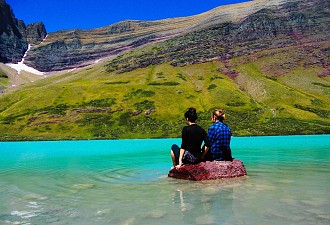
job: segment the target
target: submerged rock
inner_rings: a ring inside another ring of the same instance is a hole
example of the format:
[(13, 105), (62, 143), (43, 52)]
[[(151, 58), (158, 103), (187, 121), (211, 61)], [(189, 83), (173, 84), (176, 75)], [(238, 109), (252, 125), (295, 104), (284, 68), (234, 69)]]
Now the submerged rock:
[(245, 167), (242, 161), (234, 159), (233, 161), (212, 161), (202, 162), (198, 164), (192, 165), (184, 165), (177, 169), (177, 168), (170, 170), (168, 176), (174, 178), (192, 180), (198, 181), (203, 180), (208, 180), (226, 178), (231, 178), (243, 176), (247, 175)]

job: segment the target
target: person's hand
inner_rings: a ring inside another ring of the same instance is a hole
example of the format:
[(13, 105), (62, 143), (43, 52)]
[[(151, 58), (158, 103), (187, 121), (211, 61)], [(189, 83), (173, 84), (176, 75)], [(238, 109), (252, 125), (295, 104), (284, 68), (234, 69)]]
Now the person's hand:
[(174, 168), (178, 169), (182, 166), (180, 165), (176, 165), (176, 167)]

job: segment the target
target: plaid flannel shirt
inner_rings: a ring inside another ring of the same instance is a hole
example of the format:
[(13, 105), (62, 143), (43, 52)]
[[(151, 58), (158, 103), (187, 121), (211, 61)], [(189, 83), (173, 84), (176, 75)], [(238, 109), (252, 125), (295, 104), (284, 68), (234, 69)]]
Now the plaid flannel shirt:
[(231, 156), (230, 142), (232, 133), (231, 132), (230, 127), (225, 124), (219, 121), (219, 122), (214, 123), (208, 130), (208, 137), (210, 144), (210, 150), (212, 154), (214, 159), (222, 160), (224, 155), (230, 154)]

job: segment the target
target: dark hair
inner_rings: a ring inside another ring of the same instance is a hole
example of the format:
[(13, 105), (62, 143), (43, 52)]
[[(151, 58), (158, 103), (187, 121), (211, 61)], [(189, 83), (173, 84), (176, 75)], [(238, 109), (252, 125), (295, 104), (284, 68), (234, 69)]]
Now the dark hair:
[(216, 116), (216, 117), (219, 121), (223, 121), (225, 118), (225, 114), (224, 110), (220, 109), (215, 109), (212, 114), (212, 115)]
[(198, 116), (197, 118), (197, 113), (195, 108), (189, 108), (185, 114), (184, 113), (185, 118), (186, 118), (191, 122), (193, 123), (197, 120)]

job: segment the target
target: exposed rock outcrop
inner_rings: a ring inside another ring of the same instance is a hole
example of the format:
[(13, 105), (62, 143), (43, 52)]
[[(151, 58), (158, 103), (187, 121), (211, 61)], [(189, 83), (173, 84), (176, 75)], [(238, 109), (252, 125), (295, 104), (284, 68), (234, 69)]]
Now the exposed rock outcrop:
[(37, 45), (35, 44), (40, 44), (47, 34), (44, 24), (40, 22), (31, 24), (26, 27), (25, 23), (21, 20), (16, 19), (11, 8), (4, 0), (0, 0), (0, 62), (7, 63), (16, 63), (20, 61), (28, 48), (28, 44)]
[[(235, 5), (219, 7), (204, 13), (195, 16), (176, 18), (154, 21), (146, 21), (128, 20), (97, 29), (85, 30), (66, 30), (50, 33), (46, 41), (42, 42), (46, 34), (46, 30), (42, 23), (29, 24), (26, 28), (23, 22), (15, 19), (11, 9), (4, 0), (0, 0), (0, 62), (15, 62), (20, 60), (27, 48), (28, 44), (33, 45), (26, 56), (24, 63), (43, 72), (62, 70), (90, 65), (103, 58), (110, 58), (144, 45), (162, 41), (167, 41), (147, 51), (143, 51), (137, 58), (136, 55), (116, 58), (108, 64), (107, 71), (127, 72), (136, 69), (167, 62), (174, 66), (183, 66), (191, 64), (224, 59), (249, 54), (258, 51), (308, 43), (324, 43), (328, 45), (330, 28), (329, 23), (329, 1), (319, 0), (265, 0), (251, 1)], [(329, 48), (323, 50), (326, 55)], [(328, 63), (323, 63), (326, 68)]]
[(181, 179), (192, 180), (196, 181), (207, 180), (239, 177), (247, 175), (245, 167), (242, 161), (235, 159), (232, 161), (212, 161), (202, 162), (198, 164), (194, 165), (184, 165), (177, 169), (175, 168), (169, 171), (168, 177), (171, 177)]
[(0, 62), (6, 63), (11, 62), (17, 63), (16, 62), (20, 61), (28, 47), (28, 43), (25, 37), (26, 35), (26, 28), (24, 22), (15, 18), (11, 8), (4, 0), (0, 0)]
[(168, 62), (174, 66), (183, 66), (189, 64), (209, 61), (226, 56), (235, 56), (249, 54), (255, 51), (270, 48), (274, 48), (297, 44), (301, 38), (325, 40), (329, 31), (329, 15), (328, 10), (330, 1), (316, 0), (258, 0), (230, 6), (220, 7), (195, 16), (155, 21), (123, 21), (103, 28), (88, 30), (79, 30), (61, 31), (49, 34), (46, 42), (31, 49), (28, 54), (25, 63), (41, 71), (49, 71), (69, 69), (94, 63), (98, 59), (106, 57), (112, 57), (143, 45), (165, 40), (169, 40), (163, 49), (156, 48), (144, 53), (144, 55), (135, 59), (121, 58), (110, 64), (108, 71), (116, 70), (120, 72), (124, 72), (161, 63)]
[[(125, 57), (116, 58), (108, 64), (108, 72), (116, 71), (120, 73), (128, 72), (133, 70), (167, 62), (174, 66), (184, 66), (190, 64), (200, 63), (217, 60), (224, 61), (231, 58), (244, 55), (248, 55), (268, 49), (275, 49), (292, 46), (304, 47), (304, 45), (314, 43), (318, 46), (321, 42), (324, 46), (329, 46), (330, 38), (329, 34), (330, 30), (329, 1), (317, 0), (303, 0), (283, 1), (269, 0), (269, 5), (262, 1), (253, 1), (249, 4), (256, 4), (254, 8), (250, 10), (250, 14), (243, 16), (238, 16), (239, 20), (231, 19), (227, 21), (223, 20), (224, 12), (220, 12), (215, 16), (211, 26), (205, 27), (195, 27), (195, 31), (169, 39), (152, 50), (136, 54), (126, 54)], [(328, 58), (328, 47), (323, 48), (320, 52), (321, 58)], [(325, 60), (317, 63), (323, 67), (328, 67), (329, 60)], [(235, 77), (235, 74), (229, 73), (229, 77)], [(233, 9), (230, 13), (239, 11)], [(280, 5), (275, 5), (276, 1)]]
[(146, 44), (170, 38), (172, 33), (181, 33), (181, 27), (177, 28), (175, 24), (169, 24), (165, 21), (161, 22), (132, 21), (125, 21), (101, 28), (89, 30), (71, 30), (55, 32), (49, 34), (46, 41), (40, 45), (32, 47), (27, 56), (25, 62), (30, 66), (36, 68), (41, 71), (52, 71), (75, 68), (92, 64), (99, 59), (107, 57), (112, 57), (124, 52)]
[(43, 23), (41, 22), (36, 22), (38, 23), (34, 23), (27, 25), (26, 30), (26, 37), (29, 44), (34, 45), (40, 44), (43, 41), (47, 34), (46, 29)]

